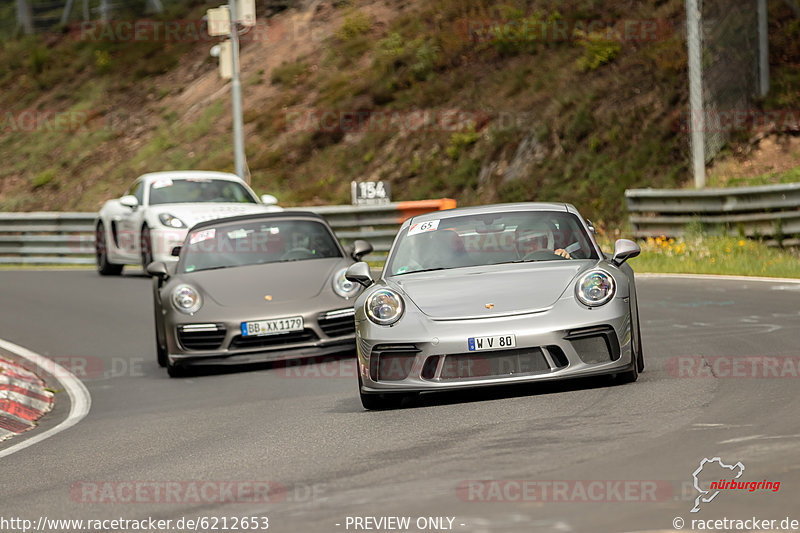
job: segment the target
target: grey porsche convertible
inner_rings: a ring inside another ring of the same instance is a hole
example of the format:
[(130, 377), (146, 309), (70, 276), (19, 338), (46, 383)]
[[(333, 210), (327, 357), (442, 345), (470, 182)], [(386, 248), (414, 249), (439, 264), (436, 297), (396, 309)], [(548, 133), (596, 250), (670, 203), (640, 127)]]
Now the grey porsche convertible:
[(380, 278), (373, 281), (367, 263), (358, 262), (348, 268), (345, 278), (367, 288), (355, 303), (355, 314), (359, 393), (365, 409), (395, 407), (403, 397), (422, 392), (612, 374), (622, 382), (634, 382), (644, 367), (634, 273), (626, 261), (641, 252), (636, 242), (618, 239), (613, 255), (606, 256), (595, 241), (593, 227), (569, 204), (522, 203), (454, 209), (422, 215), (407, 220), (399, 230)]
[(344, 278), (346, 268), (373, 250), (366, 241), (357, 241), (347, 249), (343, 248), (324, 219), (315, 213), (294, 211), (240, 216), (201, 222), (189, 230), (182, 246), (173, 250), (177, 263), (152, 262), (146, 270), (153, 276), (153, 289), (157, 360), (172, 377), (183, 374), (189, 365), (237, 364), (299, 358), (349, 351), (354, 348), (353, 301), (361, 291), (361, 286)]

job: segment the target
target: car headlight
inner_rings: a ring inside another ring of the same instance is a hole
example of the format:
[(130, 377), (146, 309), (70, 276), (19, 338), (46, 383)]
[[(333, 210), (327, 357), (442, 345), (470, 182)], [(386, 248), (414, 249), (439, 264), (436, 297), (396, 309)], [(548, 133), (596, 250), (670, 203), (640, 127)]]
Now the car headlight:
[(614, 278), (606, 272), (601, 270), (593, 270), (583, 275), (578, 281), (576, 285), (576, 297), (584, 304), (591, 307), (599, 306), (608, 302), (613, 297), (615, 290), (615, 285)]
[(358, 293), (360, 286), (355, 283), (350, 281), (345, 278), (346, 268), (343, 268), (335, 274), (332, 280), (333, 289), (336, 294), (344, 298), (348, 299), (354, 296)]
[(195, 289), (188, 285), (179, 285), (173, 290), (172, 297), (173, 304), (177, 310), (187, 314), (192, 314), (198, 311), (202, 305), (202, 301), (200, 295)]
[(404, 309), (404, 304), (400, 295), (394, 291), (389, 289), (379, 289), (372, 293), (367, 299), (365, 305), (366, 314), (373, 323), (380, 325), (391, 325), (398, 321), (402, 316)]
[(173, 228), (186, 228), (185, 223), (180, 219), (168, 213), (162, 213), (158, 215), (158, 217), (160, 222), (165, 226)]

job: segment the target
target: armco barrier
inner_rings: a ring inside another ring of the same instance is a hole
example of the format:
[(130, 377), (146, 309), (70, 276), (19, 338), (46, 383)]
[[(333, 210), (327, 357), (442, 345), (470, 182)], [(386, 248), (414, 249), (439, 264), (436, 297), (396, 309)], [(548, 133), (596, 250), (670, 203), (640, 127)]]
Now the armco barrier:
[[(0, 264), (55, 264), (84, 265), (93, 264), (95, 260), (91, 252), (94, 247), (93, 225), (96, 213), (72, 213), (32, 212), (28, 213), (0, 213)], [(451, 198), (402, 202), (372, 206), (352, 206), (348, 205), (287, 208), (288, 212), (294, 210), (312, 211), (320, 214), (326, 218), (342, 242), (348, 244), (357, 239), (367, 239), (376, 250), (366, 258), (374, 265), (383, 264), (399, 227), (407, 218), (432, 211), (456, 208), (456, 201)]]
[(800, 183), (750, 187), (692, 190), (633, 189), (625, 192), (631, 227), (634, 237), (679, 236), (683, 234), (687, 225), (698, 224), (710, 232), (768, 238), (767, 243), (772, 245), (797, 246), (800, 242)]
[(85, 251), (93, 249), (94, 236), (93, 229), (94, 213), (74, 213), (32, 212), (30, 213), (0, 213), (0, 264), (94, 264), (94, 257)]

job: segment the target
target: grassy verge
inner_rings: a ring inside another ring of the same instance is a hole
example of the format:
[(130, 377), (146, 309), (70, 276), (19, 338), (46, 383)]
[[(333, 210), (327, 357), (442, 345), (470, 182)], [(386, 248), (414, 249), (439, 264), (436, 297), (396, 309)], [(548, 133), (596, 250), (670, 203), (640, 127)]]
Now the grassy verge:
[[(769, 247), (758, 241), (734, 237), (691, 234), (683, 238), (674, 239), (660, 238), (649, 238), (644, 241), (638, 241), (643, 250), (640, 256), (631, 260), (631, 265), (637, 273), (682, 273), (755, 276), (789, 278), (800, 278), (800, 251), (796, 250)], [(601, 242), (601, 247), (608, 251), (613, 250), (613, 242)]]

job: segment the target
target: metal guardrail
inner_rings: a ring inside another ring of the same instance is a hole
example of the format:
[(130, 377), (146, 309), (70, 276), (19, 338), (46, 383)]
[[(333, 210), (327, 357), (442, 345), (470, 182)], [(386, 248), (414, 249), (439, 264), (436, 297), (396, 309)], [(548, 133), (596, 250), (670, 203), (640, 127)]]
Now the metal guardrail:
[(74, 213), (32, 212), (30, 213), (0, 213), (0, 264), (94, 264), (94, 258), (92, 252), (94, 245), (93, 223), (96, 213)]
[[(0, 264), (61, 265), (83, 265), (94, 264), (94, 227), (95, 213), (63, 212), (32, 212), (28, 213), (0, 213)], [(294, 210), (313, 211), (324, 216), (344, 244), (349, 244), (358, 239), (368, 240), (373, 246), (375, 251), (365, 258), (374, 265), (384, 262), (399, 227), (407, 218), (432, 211), (454, 208), (457, 204), (453, 199), (436, 199), (371, 206), (327, 206), (287, 208), (288, 212)]]
[(634, 237), (681, 236), (689, 224), (700, 224), (706, 231), (731, 235), (742, 235), (753, 238), (767, 238), (767, 244), (773, 245), (794, 246), (800, 245), (800, 183), (750, 187), (692, 190), (631, 189), (625, 192), (631, 227)]

